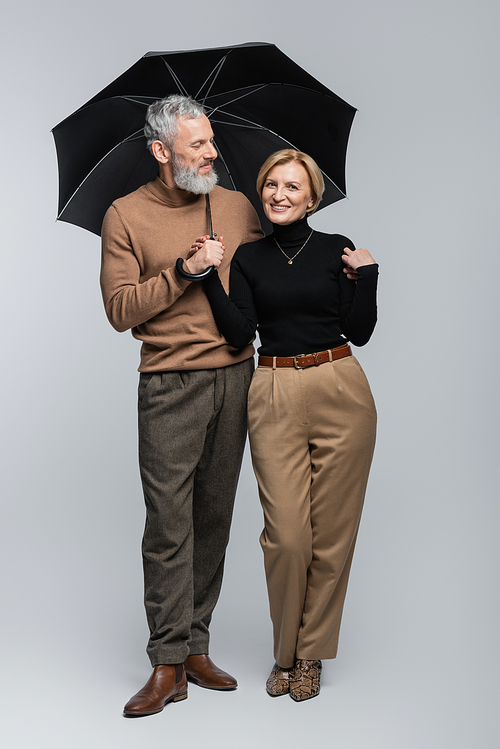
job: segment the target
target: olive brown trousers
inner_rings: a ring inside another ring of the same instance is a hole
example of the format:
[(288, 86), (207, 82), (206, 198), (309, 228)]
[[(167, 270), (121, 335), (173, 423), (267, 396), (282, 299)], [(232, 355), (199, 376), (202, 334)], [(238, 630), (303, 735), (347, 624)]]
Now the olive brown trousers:
[(274, 636), (274, 657), (281, 668), (290, 668), (296, 659), (327, 659), (336, 657), (342, 612), (375, 442), (376, 424), (376, 409), (366, 376), (353, 355), (341, 359), (302, 369), (259, 366), (255, 371), (249, 391), (248, 414), (251, 453), (264, 515), (265, 526), (261, 536)]
[(246, 437), (247, 393), (254, 367), (253, 358), (237, 364), (215, 369), (148, 373), (141, 374), (139, 386), (139, 461), (146, 508), (146, 521), (142, 545), (144, 576), (144, 599), (150, 635), (147, 651), (153, 666), (181, 663), (190, 655), (208, 653), (211, 616), (219, 595), (236, 489)]

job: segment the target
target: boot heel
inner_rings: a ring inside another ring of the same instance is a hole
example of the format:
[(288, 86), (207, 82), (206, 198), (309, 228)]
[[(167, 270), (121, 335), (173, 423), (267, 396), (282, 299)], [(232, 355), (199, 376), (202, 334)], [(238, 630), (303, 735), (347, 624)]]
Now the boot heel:
[(186, 691), (185, 693), (177, 694), (179, 695), (175, 696), (173, 701), (176, 702), (181, 701), (188, 698), (188, 694)]

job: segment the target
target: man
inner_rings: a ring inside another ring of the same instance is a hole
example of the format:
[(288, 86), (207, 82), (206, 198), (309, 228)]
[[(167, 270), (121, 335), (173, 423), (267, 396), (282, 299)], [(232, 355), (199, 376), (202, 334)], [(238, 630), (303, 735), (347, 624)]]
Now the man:
[[(131, 328), (133, 336), (142, 341), (138, 403), (139, 417), (139, 462), (146, 506), (146, 523), (142, 545), (145, 587), (145, 604), (150, 633), (147, 650), (154, 670), (147, 684), (125, 705), (124, 716), (150, 715), (161, 711), (167, 703), (187, 698), (187, 679), (208, 689), (235, 689), (236, 679), (216, 667), (208, 656), (210, 619), (219, 594), (235, 492), (246, 435), (246, 395), (253, 370), (253, 346), (235, 351), (218, 332), (201, 284), (190, 278), (206, 268), (207, 252), (215, 253), (222, 284), (228, 286), (230, 259), (239, 245), (262, 237), (257, 215), (244, 195), (218, 187), (213, 162), (216, 156), (211, 125), (201, 106), (188, 97), (174, 95), (149, 106), (145, 129), (148, 145), (159, 166), (158, 178), (112, 204), (103, 221), (101, 286), (107, 317), (118, 332)], [(195, 239), (209, 232), (206, 199), (209, 192), (214, 226), (222, 236), (194, 254), (189, 251)], [(175, 265), (178, 257), (185, 259), (179, 275)]]

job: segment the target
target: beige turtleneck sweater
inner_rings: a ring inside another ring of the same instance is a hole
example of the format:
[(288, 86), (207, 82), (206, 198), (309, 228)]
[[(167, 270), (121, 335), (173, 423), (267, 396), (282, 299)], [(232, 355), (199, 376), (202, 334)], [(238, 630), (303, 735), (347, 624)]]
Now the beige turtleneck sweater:
[[(105, 215), (102, 232), (101, 286), (106, 313), (113, 327), (121, 332), (131, 328), (133, 336), (142, 341), (140, 372), (175, 370), (210, 369), (238, 363), (253, 356), (252, 344), (239, 351), (232, 348), (219, 333), (201, 283), (185, 281), (176, 274), (175, 263), (178, 257), (186, 258), (192, 243), (197, 237), (209, 233), (205, 198), (182, 190), (169, 188), (159, 178), (114, 202)], [(216, 186), (210, 194), (213, 230), (223, 237), (226, 250), (218, 273), (224, 287), (228, 291), (230, 261), (239, 245), (256, 240), (263, 236), (255, 211), (243, 194)]]

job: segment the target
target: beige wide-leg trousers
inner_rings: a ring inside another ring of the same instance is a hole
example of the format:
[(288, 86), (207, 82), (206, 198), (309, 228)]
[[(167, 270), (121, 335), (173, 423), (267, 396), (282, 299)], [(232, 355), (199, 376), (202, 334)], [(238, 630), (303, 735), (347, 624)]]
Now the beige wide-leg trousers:
[(251, 452), (266, 524), (261, 536), (274, 636), (274, 656), (281, 667), (290, 668), (296, 659), (327, 659), (336, 657), (343, 605), (375, 442), (376, 411), (369, 385), (360, 365), (354, 356), (302, 369), (257, 367), (249, 390), (248, 413)]

